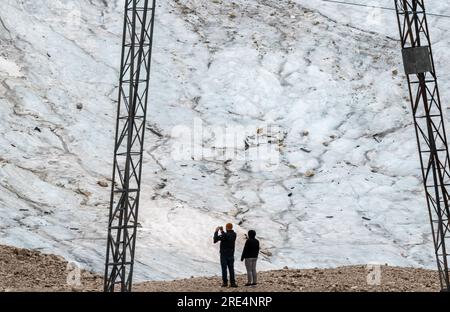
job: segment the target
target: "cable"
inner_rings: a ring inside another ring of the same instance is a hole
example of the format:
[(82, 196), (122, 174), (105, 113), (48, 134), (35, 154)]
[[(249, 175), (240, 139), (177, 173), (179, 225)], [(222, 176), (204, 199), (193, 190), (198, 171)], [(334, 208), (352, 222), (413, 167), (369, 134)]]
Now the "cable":
[[(338, 4), (349, 5), (363, 7), (379, 9), (393, 11), (395, 11), (395, 9), (387, 7), (383, 7), (379, 6), (369, 5), (358, 3), (354, 3), (342, 1), (334, 0), (323, 0), (321, 1), (326, 2)], [(432, 16), (446, 18), (450, 18), (450, 15), (439, 14), (433, 13), (425, 13), (429, 16)]]

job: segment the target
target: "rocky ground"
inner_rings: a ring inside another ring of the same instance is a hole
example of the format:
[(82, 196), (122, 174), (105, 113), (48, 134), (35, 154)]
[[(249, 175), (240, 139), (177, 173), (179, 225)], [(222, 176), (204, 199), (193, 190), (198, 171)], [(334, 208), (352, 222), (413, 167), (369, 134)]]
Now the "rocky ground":
[(37, 251), (6, 246), (0, 246), (0, 291), (66, 291), (79, 290), (94, 291), (100, 289), (102, 278), (96, 275), (86, 271), (80, 271), (81, 276), (82, 286), (78, 287), (75, 282), (76, 273), (64, 258), (58, 256), (41, 253)]
[[(219, 277), (202, 277), (163, 282), (148, 282), (136, 284), (133, 291), (185, 292), (190, 291), (198, 292), (217, 291), (254, 291), (281, 292), (302, 291), (306, 292), (315, 291), (324, 291), (328, 292), (341, 291), (417, 291), (422, 292), (439, 291), (438, 277), (435, 271), (411, 268), (401, 268), (384, 265), (381, 269), (381, 284), (377, 286), (369, 286), (367, 282), (368, 272), (366, 266), (354, 266), (329, 269), (317, 269), (297, 270), (286, 268), (282, 270), (259, 272), (259, 284), (255, 287), (244, 287), (245, 279), (243, 275), (238, 276), (239, 288), (220, 288), (221, 281)], [(58, 256), (45, 254), (35, 251), (5, 246), (0, 246), (0, 291), (102, 291), (102, 278), (95, 274), (81, 270), (78, 284), (77, 271), (64, 259)]]

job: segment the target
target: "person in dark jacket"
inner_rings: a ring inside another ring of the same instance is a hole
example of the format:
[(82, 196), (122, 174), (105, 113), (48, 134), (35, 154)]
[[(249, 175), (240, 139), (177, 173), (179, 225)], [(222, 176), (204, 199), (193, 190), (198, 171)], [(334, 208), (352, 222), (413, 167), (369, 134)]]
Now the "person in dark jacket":
[(248, 232), (248, 238), (245, 244), (241, 258), (241, 262), (245, 260), (245, 264), (247, 272), (248, 282), (244, 286), (251, 286), (257, 284), (257, 276), (256, 265), (259, 252), (260, 248), (259, 242), (256, 238), (256, 233), (253, 229)]
[[(233, 226), (230, 222), (226, 226), (226, 232), (224, 232), (223, 227), (216, 228), (213, 239), (215, 244), (220, 241), (220, 259), (222, 271), (222, 278), (223, 282), (222, 287), (228, 287), (227, 268), (230, 276), (230, 287), (237, 287), (235, 278), (234, 265), (234, 256), (235, 248), (236, 234), (233, 230)], [(218, 234), (220, 230), (220, 235)]]

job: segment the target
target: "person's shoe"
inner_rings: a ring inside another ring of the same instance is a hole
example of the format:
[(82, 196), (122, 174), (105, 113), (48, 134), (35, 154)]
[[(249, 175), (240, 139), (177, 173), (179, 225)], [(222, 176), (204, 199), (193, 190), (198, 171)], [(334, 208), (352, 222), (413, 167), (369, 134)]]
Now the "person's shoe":
[(254, 284), (250, 283), (246, 283), (245, 286), (252, 286)]
[(258, 284), (256, 283), (252, 283), (251, 286), (256, 286)]
[(228, 283), (224, 283), (220, 286), (223, 287), (228, 287)]
[(239, 287), (238, 286), (236, 283), (232, 283), (230, 286), (230, 287), (235, 288)]

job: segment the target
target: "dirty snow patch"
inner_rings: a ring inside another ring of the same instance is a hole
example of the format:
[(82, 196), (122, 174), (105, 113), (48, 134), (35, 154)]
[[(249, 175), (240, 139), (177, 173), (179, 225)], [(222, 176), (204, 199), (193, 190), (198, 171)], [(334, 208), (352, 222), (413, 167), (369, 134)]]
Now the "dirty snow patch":
[(20, 67), (15, 63), (2, 57), (0, 57), (0, 73), (5, 73), (10, 76), (15, 77), (22, 77), (23, 75), (20, 70)]

